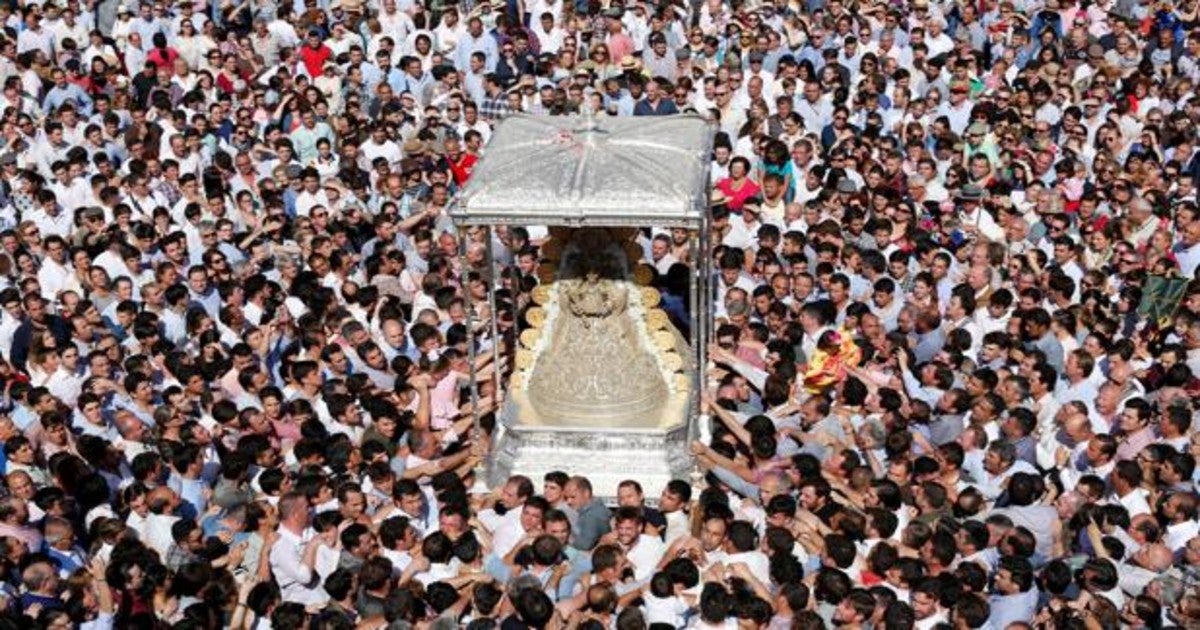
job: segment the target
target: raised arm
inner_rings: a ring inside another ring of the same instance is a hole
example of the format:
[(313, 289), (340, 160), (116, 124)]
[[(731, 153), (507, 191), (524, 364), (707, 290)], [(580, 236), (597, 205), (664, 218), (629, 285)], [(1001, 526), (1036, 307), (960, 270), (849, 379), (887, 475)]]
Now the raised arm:
[(714, 402), (710, 392), (705, 392), (702, 396), (702, 403), (704, 410), (714, 414), (731, 433), (743, 444), (750, 445), (751, 441), (750, 433), (746, 430), (743, 424), (730, 412)]

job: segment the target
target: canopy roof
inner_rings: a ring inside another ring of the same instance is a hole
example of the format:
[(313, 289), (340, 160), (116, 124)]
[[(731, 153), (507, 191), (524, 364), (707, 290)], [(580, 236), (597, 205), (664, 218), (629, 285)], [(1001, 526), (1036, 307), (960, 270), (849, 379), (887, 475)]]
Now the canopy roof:
[(696, 116), (633, 117), (557, 117), (514, 115), (501, 121), (450, 214), (459, 225), (518, 224), (661, 227), (696, 227), (706, 219), (708, 206), (708, 167), (715, 127)]

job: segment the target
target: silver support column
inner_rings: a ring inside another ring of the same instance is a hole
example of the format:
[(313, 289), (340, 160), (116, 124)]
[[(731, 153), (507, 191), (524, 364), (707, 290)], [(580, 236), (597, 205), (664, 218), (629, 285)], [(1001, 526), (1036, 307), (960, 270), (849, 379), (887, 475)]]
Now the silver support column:
[[(488, 275), (482, 279), (486, 284), (490, 318), (492, 348), (493, 386), (493, 398), (496, 402), (498, 412), (501, 399), (502, 382), (501, 365), (501, 342), (498, 325), (498, 313), (496, 296), (498, 275), (494, 257), (493, 232), (493, 225), (485, 226), (486, 251)], [(476, 431), (480, 428), (477, 422)]]
[[(699, 350), (699, 365), (697, 371), (699, 383), (699, 392), (703, 393), (708, 387), (708, 351), (707, 346), (712, 337), (712, 324), (713, 300), (711, 284), (712, 275), (711, 264), (711, 244), (707, 217), (699, 225), (699, 250), (695, 259), (695, 266), (698, 276), (697, 289), (700, 295), (697, 306), (697, 317), (699, 328), (697, 335)], [(703, 429), (697, 432), (701, 439), (707, 438), (711, 431)], [(708, 419), (698, 414), (696, 422), (704, 422)]]
[(473, 426), (474, 434), (473, 439), (477, 439), (480, 429), (479, 396), (477, 381), (476, 357), (477, 357), (475, 326), (476, 315), (474, 309), (474, 305), (467, 280), (469, 265), (467, 254), (468, 247), (466, 233), (464, 229), (459, 245), (460, 275), (460, 283), (465, 286), (464, 295), (466, 315), (466, 325), (468, 337), (468, 357)]
[(696, 380), (694, 391), (695, 400), (690, 402), (694, 411), (693, 419), (689, 424), (687, 438), (689, 446), (700, 434), (700, 427), (702, 407), (703, 391), (706, 381), (704, 374), (704, 353), (702, 332), (700, 323), (701, 315), (700, 309), (702, 302), (701, 298), (700, 277), (698, 262), (700, 254), (697, 244), (698, 234), (690, 229), (688, 235), (689, 256), (692, 261), (689, 288), (689, 340), (693, 359), (697, 361)]

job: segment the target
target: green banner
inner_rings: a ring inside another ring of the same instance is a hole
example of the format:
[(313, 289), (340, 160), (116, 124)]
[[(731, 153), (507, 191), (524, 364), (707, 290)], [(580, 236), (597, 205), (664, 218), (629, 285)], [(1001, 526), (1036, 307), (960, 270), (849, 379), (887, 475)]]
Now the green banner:
[(1137, 311), (1139, 315), (1161, 326), (1168, 324), (1186, 291), (1188, 283), (1188, 279), (1179, 277), (1151, 276), (1147, 278), (1142, 298)]

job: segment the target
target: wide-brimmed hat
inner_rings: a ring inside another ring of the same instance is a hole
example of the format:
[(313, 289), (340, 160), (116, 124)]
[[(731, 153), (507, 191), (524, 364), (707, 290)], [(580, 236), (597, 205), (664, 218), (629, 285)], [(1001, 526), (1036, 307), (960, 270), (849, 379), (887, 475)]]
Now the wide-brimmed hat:
[(422, 161), (417, 159), (409, 158), (401, 160), (399, 166), (401, 175), (407, 175), (416, 172), (422, 171), (423, 169)]
[(966, 132), (968, 136), (975, 135), (986, 135), (988, 132), (988, 128), (986, 124), (981, 122), (975, 122), (968, 126)]
[(1058, 78), (1058, 74), (1062, 67), (1057, 62), (1050, 62), (1042, 65), (1038, 70), (1038, 76), (1049, 83), (1055, 83)]
[(983, 188), (976, 184), (968, 183), (959, 190), (956, 196), (957, 200), (968, 201), (979, 201), (983, 199), (985, 192)]

